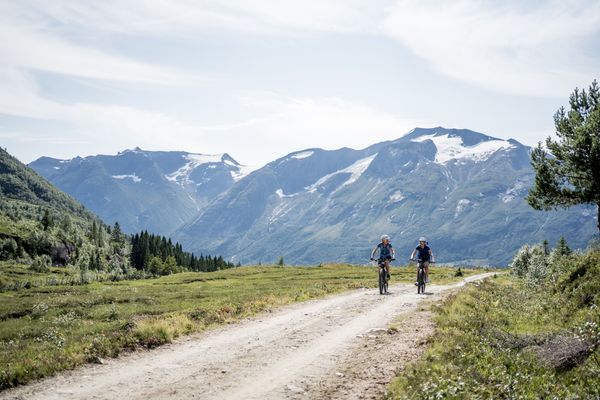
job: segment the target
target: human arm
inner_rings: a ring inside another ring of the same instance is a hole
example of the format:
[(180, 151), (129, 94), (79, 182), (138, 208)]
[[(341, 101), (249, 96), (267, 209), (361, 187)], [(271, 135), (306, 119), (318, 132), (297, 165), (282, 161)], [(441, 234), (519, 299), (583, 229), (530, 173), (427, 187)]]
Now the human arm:
[(416, 250), (415, 248), (411, 254), (410, 259), (413, 260), (415, 256), (416, 252)]
[(435, 258), (431, 249), (430, 248), (429, 252), (431, 260), (431, 261), (435, 263)]
[(375, 246), (372, 251), (371, 253), (371, 257), (370, 257), (372, 261), (375, 257), (375, 254), (378, 248), (378, 246)]

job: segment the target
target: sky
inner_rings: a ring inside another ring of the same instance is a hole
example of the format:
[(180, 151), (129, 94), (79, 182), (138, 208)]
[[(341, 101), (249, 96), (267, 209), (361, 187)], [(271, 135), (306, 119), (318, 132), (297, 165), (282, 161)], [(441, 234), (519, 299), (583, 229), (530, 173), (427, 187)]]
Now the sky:
[(147, 150), (179, 150), (208, 154), (228, 153), (241, 164), (259, 166), (294, 151), (309, 148), (362, 148), (378, 142), (398, 138), (415, 127), (467, 128), (500, 138), (514, 138), (530, 146), (554, 133), (553, 115), (559, 107), (568, 105), (568, 97), (575, 87), (585, 88), (600, 77), (600, 0), (525, 1), (335, 0), (203, 0), (106, 0), (101, 2), (76, 0), (0, 0), (0, 145), (26, 164), (42, 156), (68, 159), (77, 156), (112, 154), (135, 146)]

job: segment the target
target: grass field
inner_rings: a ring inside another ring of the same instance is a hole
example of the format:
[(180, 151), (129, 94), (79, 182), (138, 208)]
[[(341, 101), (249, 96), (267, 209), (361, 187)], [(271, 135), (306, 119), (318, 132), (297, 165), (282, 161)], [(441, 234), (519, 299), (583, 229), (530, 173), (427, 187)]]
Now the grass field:
[(550, 280), (542, 284), (535, 284), (510, 276), (504, 276), (471, 285), (447, 299), (443, 305), (435, 307), (437, 329), (430, 341), (425, 357), (406, 369), (390, 386), (388, 399), (594, 399), (600, 398), (600, 315), (598, 304), (600, 297), (600, 252), (581, 256), (573, 256), (569, 269), (555, 280)]
[[(4, 389), (105, 357), (114, 357), (124, 350), (143, 346), (149, 348), (168, 342), (177, 336), (199, 331), (214, 325), (230, 322), (277, 306), (318, 297), (350, 289), (376, 286), (376, 269), (349, 265), (327, 265), (316, 267), (245, 267), (208, 273), (181, 273), (154, 279), (112, 282), (96, 282), (85, 285), (43, 285), (0, 293), (0, 388)], [(0, 263), (0, 276), (6, 280), (32, 279), (25, 267)], [(456, 280), (455, 269), (436, 267), (431, 270), (431, 279), (439, 284)], [(392, 272), (392, 282), (408, 282), (414, 279), (413, 268), (395, 267)], [(48, 275), (67, 274), (71, 272), (54, 269)], [(476, 270), (463, 270), (466, 276), (476, 273)], [(47, 276), (35, 276), (42, 283)]]

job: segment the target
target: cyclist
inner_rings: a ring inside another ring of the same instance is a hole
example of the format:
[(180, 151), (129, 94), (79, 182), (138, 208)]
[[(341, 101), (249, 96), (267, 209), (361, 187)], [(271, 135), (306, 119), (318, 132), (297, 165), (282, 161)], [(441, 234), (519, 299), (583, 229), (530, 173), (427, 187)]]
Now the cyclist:
[[(436, 262), (431, 249), (428, 245), (426, 237), (419, 237), (419, 244), (413, 251), (410, 258), (415, 260), (415, 255), (417, 255), (417, 260), (421, 260), (424, 264), (424, 267), (426, 279), (426, 283), (428, 283), (428, 274), (429, 262)], [(417, 281), (418, 279), (418, 265), (417, 267)], [(415, 285), (418, 285), (418, 282), (415, 282)]]
[(375, 259), (375, 253), (379, 250), (379, 254), (378, 263), (384, 263), (388, 281), (390, 278), (390, 261), (395, 258), (395, 250), (390, 242), (390, 237), (385, 234), (381, 236), (381, 243), (374, 247), (371, 254), (371, 260), (374, 261)]

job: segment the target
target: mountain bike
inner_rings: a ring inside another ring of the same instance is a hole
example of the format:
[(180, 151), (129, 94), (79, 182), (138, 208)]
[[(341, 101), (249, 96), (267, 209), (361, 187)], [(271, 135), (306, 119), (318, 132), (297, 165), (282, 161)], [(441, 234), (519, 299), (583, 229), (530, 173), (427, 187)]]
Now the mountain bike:
[[(373, 261), (377, 261), (378, 265), (378, 281), (380, 294), (387, 294), (388, 292), (388, 283), (387, 272), (385, 266), (385, 259), (380, 259), (376, 260), (374, 259), (370, 259)], [(396, 260), (392, 258), (393, 259), (388, 259), (391, 261), (389, 262)]]
[[(418, 263), (417, 282), (417, 293), (420, 294), (425, 294), (426, 282), (425, 266), (425, 262), (423, 260), (419, 259), (417, 260), (413, 259), (410, 261), (415, 261)], [(433, 261), (429, 261), (430, 264), (434, 263)]]

